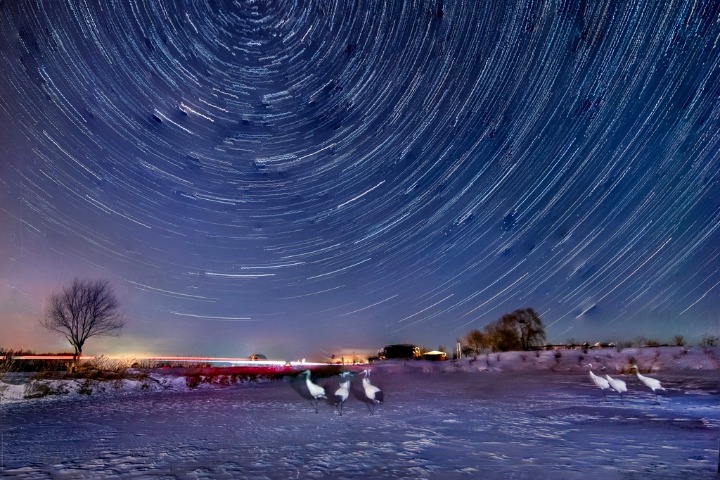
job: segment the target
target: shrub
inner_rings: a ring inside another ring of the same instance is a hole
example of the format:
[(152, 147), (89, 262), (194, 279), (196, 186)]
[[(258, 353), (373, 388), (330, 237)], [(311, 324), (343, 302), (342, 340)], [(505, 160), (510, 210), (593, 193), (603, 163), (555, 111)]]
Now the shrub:
[(41, 381), (33, 381), (25, 385), (24, 397), (29, 399), (45, 397), (51, 395), (61, 395), (68, 394), (69, 392), (66, 385), (62, 384), (53, 386)]
[(129, 368), (130, 368), (133, 362), (131, 360), (115, 359), (110, 359), (102, 355), (85, 361), (79, 364), (79, 370), (92, 370), (115, 373), (124, 373)]
[(186, 376), (186, 386), (189, 388), (195, 388), (202, 383), (202, 377), (198, 374), (193, 374)]
[(618, 353), (622, 351), (623, 349), (627, 348), (631, 348), (633, 345), (633, 343), (629, 341), (624, 341), (626, 342), (618, 342), (617, 345), (617, 351)]
[(685, 345), (685, 341), (683, 336), (681, 335), (675, 335), (673, 338), (673, 344), (676, 346), (681, 346), (681, 347)]
[(50, 387), (43, 383), (33, 382), (26, 385), (25, 390), (24, 397), (30, 399), (35, 398), (39, 398), (47, 396), (52, 393)]
[(82, 394), (83, 395), (91, 395), (93, 391), (91, 387), (92, 384), (90, 380), (86, 380), (80, 387), (78, 391), (78, 393)]
[(0, 382), (4, 378), (6, 374), (10, 373), (16, 370), (16, 367), (14, 361), (11, 357), (7, 358), (3, 356), (0, 362)]

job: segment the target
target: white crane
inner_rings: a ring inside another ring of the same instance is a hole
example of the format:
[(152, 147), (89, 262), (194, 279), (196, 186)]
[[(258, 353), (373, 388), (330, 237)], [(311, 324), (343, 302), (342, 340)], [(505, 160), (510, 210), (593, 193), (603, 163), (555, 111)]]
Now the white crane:
[(337, 408), (340, 416), (343, 411), (343, 406), (345, 402), (349, 397), (350, 385), (350, 379), (354, 374), (351, 372), (342, 372), (339, 374), (340, 378), (339, 388), (334, 392), (333, 399), (334, 403)]
[(609, 383), (610, 387), (614, 390), (620, 394), (622, 404), (624, 404), (623, 393), (627, 392), (627, 388), (626, 383), (622, 380), (611, 377), (606, 373), (605, 377)]
[(311, 373), (309, 369), (304, 372), (306, 385), (308, 390), (310, 394), (313, 397), (316, 414), (318, 411), (317, 407), (319, 399), (323, 398), (327, 398), (325, 392), (324, 388), (317, 384), (313, 383), (310, 377)]
[(589, 374), (590, 378), (595, 385), (600, 388), (603, 394), (605, 402), (607, 400), (605, 390), (610, 388), (609, 382), (604, 378), (598, 376), (593, 373), (592, 368), (592, 363), (586, 365), (589, 369)]
[(312, 382), (310, 369), (308, 369), (294, 377), (285, 377), (286, 381), (290, 382), (294, 390), (304, 398), (305, 398), (311, 402), (315, 409), (316, 413), (318, 413), (318, 400), (326, 397), (324, 388)]
[(648, 377), (641, 374), (640, 373), (638, 368), (635, 364), (631, 366), (631, 370), (635, 370), (636, 375), (639, 380), (646, 386), (652, 390), (656, 396), (656, 404), (659, 404), (658, 390), (662, 390), (665, 391), (666, 389), (662, 386), (660, 381), (654, 378)]
[(366, 369), (362, 371), (363, 376), (362, 381), (362, 390), (359, 399), (366, 403), (371, 415), (374, 415), (376, 405), (382, 403), (383, 403), (383, 393), (381, 389), (370, 383), (369, 376), (370, 371)]

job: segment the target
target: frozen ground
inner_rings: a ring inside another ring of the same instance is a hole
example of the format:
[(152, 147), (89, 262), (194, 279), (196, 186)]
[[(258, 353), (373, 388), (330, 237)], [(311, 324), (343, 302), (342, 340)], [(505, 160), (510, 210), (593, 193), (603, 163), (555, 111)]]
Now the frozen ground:
[[(461, 365), (418, 363), (373, 366), (371, 379), (385, 391), (385, 402), (372, 417), (364, 404), (350, 397), (342, 417), (327, 403), (317, 413), (283, 381), (213, 386), (191, 390), (180, 388), (181, 382), (167, 377), (162, 391), (118, 390), (113, 393), (59, 396), (3, 403), (0, 412), (0, 477), (13, 479), (142, 478), (192, 479), (209, 478), (242, 479), (334, 478), (338, 479), (441, 478), (685, 479), (716, 478), (720, 429), (720, 388), (717, 368), (667, 369), (653, 373), (669, 389), (655, 406), (655, 397), (632, 376), (616, 373), (629, 384), (624, 406), (617, 395), (609, 394), (607, 403), (581, 367), (562, 369), (521, 370), (520, 365), (531, 361), (508, 356), (498, 362), (506, 372), (491, 361), (491, 371), (474, 371), (480, 361)], [(603, 366), (609, 370), (617, 359), (614, 355)], [(562, 364), (552, 357), (555, 368)]]

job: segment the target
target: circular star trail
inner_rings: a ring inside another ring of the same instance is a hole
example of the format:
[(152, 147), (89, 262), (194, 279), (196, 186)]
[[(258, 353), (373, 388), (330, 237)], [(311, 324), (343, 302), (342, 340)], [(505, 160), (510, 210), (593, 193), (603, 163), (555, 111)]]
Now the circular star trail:
[(545, 321), (549, 340), (625, 340), (639, 334), (666, 340), (675, 333), (689, 338), (718, 333), (720, 298), (720, 7), (715, 1), (643, 2), (580, 2), (362, 1), (54, 2), (0, 2), (0, 156), (1, 285), (4, 307), (3, 338), (42, 338), (34, 329), (47, 295), (76, 276), (104, 277), (113, 283), (130, 322), (123, 338), (105, 344), (107, 348), (163, 353), (246, 354), (260, 349), (274, 356), (324, 355), (342, 348), (377, 348), (394, 341), (443, 346), (517, 308), (534, 307)]

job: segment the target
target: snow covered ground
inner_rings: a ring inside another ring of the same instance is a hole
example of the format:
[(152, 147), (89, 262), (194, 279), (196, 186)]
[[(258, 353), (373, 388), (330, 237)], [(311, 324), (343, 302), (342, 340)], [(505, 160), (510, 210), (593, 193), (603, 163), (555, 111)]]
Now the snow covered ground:
[[(32, 399), (10, 398), (16, 387), (6, 389), (0, 412), (0, 476), (13, 479), (168, 478), (285, 479), (289, 478), (382, 479), (466, 478), (663, 479), (716, 478), (720, 432), (720, 376), (714, 353), (691, 350), (683, 354), (678, 348), (663, 350), (564, 352), (559, 359), (552, 351), (540, 355), (509, 353), (459, 362), (400, 362), (372, 365), (371, 380), (384, 390), (385, 402), (372, 417), (365, 405), (351, 396), (341, 417), (331, 405), (321, 403), (319, 414), (285, 382), (205, 383), (189, 389), (185, 378), (157, 373), (148, 382), (118, 382), (83, 396), (66, 384), (68, 394)], [(628, 383), (624, 405), (616, 393), (608, 393), (607, 403), (581, 364), (587, 361)], [(622, 372), (631, 356), (666, 387), (657, 406), (654, 395), (633, 376)], [(330, 388), (335, 378), (317, 379)]]

